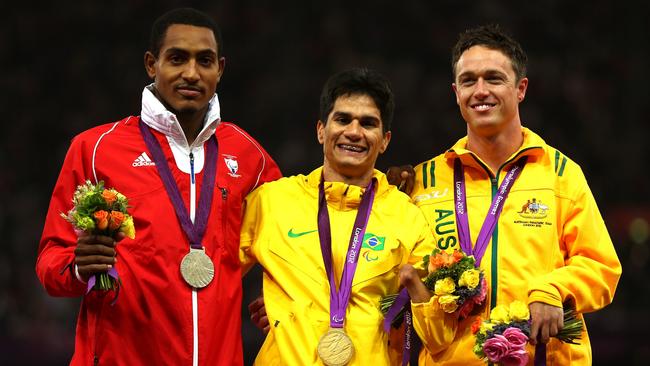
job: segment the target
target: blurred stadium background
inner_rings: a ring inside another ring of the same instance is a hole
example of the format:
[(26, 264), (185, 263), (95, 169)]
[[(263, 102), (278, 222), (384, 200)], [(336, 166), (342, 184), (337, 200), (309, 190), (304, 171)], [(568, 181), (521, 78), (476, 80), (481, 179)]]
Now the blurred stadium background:
[[(650, 234), (650, 176), (646, 170), (649, 160), (649, 117), (650, 14), (648, 2), (543, 0), (534, 2), (512, 1), (327, 1), (164, 1), (88, 2), (3, 3), (0, 7), (0, 41), (2, 73), (0, 80), (3, 131), (0, 138), (0, 365), (66, 365), (72, 352), (78, 299), (49, 298), (38, 282), (34, 272), (37, 247), (50, 195), (71, 137), (92, 126), (139, 114), (142, 87), (149, 82), (142, 66), (152, 19), (176, 6), (194, 6), (214, 15), (223, 31), (226, 71), (218, 90), (224, 120), (237, 122), (260, 141), (280, 165), (285, 175), (307, 172), (323, 161), (315, 136), (319, 92), (328, 75), (350, 66), (366, 66), (379, 70), (391, 79), (397, 98), (392, 144), (379, 163), (380, 170), (394, 164), (417, 163), (445, 150), (466, 132), (451, 89), (450, 51), (460, 30), (487, 22), (501, 24), (521, 42), (529, 56), (529, 90), (521, 112), (524, 124), (542, 135), (548, 142), (582, 165), (606, 221), (625, 271), (613, 304), (598, 313), (587, 315), (595, 365), (650, 365), (650, 347), (646, 338), (650, 324), (649, 238)], [(244, 313), (245, 361), (250, 365), (263, 338)], [(246, 276), (244, 306), (260, 292), (260, 270)]]

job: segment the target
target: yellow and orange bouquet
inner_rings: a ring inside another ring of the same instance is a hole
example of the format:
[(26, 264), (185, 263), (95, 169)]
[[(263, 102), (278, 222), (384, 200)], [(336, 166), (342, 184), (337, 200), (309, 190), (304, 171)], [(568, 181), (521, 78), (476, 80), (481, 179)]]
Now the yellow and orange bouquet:
[[(477, 307), (484, 303), (487, 291), (487, 285), (483, 271), (475, 266), (475, 260), (473, 256), (468, 256), (459, 250), (448, 252), (435, 248), (431, 254), (423, 257), (423, 263), (428, 272), (427, 277), (422, 281), (428, 289), (433, 292), (434, 301), (438, 303), (441, 309), (447, 313), (457, 313), (460, 318), (466, 318)], [(385, 296), (380, 302), (380, 308), (385, 315), (398, 295)], [(401, 313), (392, 324), (396, 325), (401, 321)]]
[[(135, 231), (133, 217), (128, 214), (128, 199), (116, 190), (112, 188), (106, 189), (102, 180), (95, 185), (88, 180), (83, 185), (79, 185), (73, 195), (73, 207), (67, 214), (61, 213), (62, 217), (73, 225), (77, 235), (90, 234), (103, 235), (113, 237), (120, 232), (130, 239), (135, 238)], [(100, 273), (95, 282), (94, 289), (105, 290), (112, 290), (116, 288), (116, 279), (106, 273)]]

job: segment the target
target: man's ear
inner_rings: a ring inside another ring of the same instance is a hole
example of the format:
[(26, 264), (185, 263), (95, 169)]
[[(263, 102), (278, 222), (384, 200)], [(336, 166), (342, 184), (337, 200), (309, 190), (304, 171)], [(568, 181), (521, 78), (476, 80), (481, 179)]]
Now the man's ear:
[(221, 76), (222, 78), (224, 70), (226, 62), (226, 61), (225, 57), (220, 57), (218, 60), (218, 64), (219, 70), (218, 75), (217, 82), (218, 84), (221, 80)]
[(454, 83), (452, 83), (452, 90), (453, 90), (455, 94), (456, 100), (457, 105), (460, 105), (460, 101), (456, 84)]
[(386, 131), (388, 132), (384, 133), (382, 144), (379, 151), (382, 154), (386, 151), (388, 146), (391, 139), (391, 131)]
[(517, 98), (520, 103), (524, 100), (526, 94), (528, 83), (528, 79), (525, 77), (520, 80), (519, 81), (517, 85)]
[(148, 75), (151, 79), (155, 79), (156, 75), (156, 71), (155, 64), (157, 60), (155, 56), (149, 51), (147, 51), (144, 56), (144, 63), (145, 69)]
[(324, 142), (324, 132), (325, 124), (321, 121), (319, 120), (317, 123), (316, 127), (317, 131), (317, 138), (320, 144), (323, 144)]

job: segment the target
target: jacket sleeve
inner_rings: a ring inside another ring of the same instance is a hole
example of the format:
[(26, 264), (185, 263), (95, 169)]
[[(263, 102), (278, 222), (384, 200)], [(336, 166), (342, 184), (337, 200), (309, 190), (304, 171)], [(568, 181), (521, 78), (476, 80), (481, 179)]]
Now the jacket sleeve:
[(71, 224), (61, 217), (61, 213), (67, 213), (72, 207), (72, 198), (77, 185), (82, 184), (87, 177), (84, 173), (83, 156), (79, 141), (74, 139), (67, 153), (52, 195), (39, 245), (36, 267), (36, 272), (39, 280), (49, 294), (53, 296), (74, 297), (84, 295), (87, 286), (79, 281), (74, 274), (74, 251), (77, 239)]
[(267, 182), (274, 181), (282, 177), (282, 174), (278, 166), (265, 149), (258, 144), (263, 156), (262, 162), (261, 171), (256, 187), (261, 185)]
[(242, 206), (243, 212), (243, 216), (240, 235), (240, 245), (239, 254), (242, 271), (242, 276), (248, 272), (257, 261), (253, 251), (255, 242), (258, 236), (261, 225), (262, 215), (262, 207), (260, 193), (264, 187), (258, 187), (245, 198)]
[[(445, 313), (432, 296), (428, 302), (424, 303), (411, 303), (413, 326), (421, 340), (424, 347), (429, 353), (434, 354), (439, 353), (449, 346), (454, 339), (457, 328), (458, 319), (455, 315)], [(425, 277), (427, 273), (422, 260), (424, 256), (430, 254), (435, 247), (435, 242), (431, 231), (422, 212), (418, 209), (418, 214), (413, 223), (412, 229), (418, 228), (420, 233), (417, 244), (411, 254), (410, 263), (421, 273), (421, 277)]]
[(576, 167), (580, 176), (574, 180), (581, 183), (574, 200), (570, 201), (570, 206), (563, 222), (557, 223), (563, 227), (559, 245), (564, 259), (564, 265), (559, 267), (547, 274), (536, 279), (529, 285), (528, 302), (538, 301), (557, 306), (568, 300), (575, 304), (577, 312), (581, 313), (594, 311), (604, 307), (612, 301), (622, 269), (610, 237), (592, 194), (580, 169)]

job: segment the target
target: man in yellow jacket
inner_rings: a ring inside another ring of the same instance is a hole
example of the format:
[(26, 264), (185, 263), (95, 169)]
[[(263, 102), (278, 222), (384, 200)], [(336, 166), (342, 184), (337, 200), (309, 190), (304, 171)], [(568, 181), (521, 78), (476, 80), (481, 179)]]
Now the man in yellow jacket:
[(386, 150), (391, 136), (390, 127), (394, 105), (392, 92), (386, 79), (374, 72), (364, 69), (353, 69), (335, 75), (328, 80), (322, 92), (320, 118), (316, 125), (318, 140), (323, 146), (324, 164), (308, 174), (288, 177), (262, 186), (246, 197), (241, 235), (240, 258), (246, 270), (257, 261), (264, 267), (263, 292), (270, 330), (256, 360), (258, 365), (381, 365), (398, 364), (402, 359), (400, 334), (388, 336), (382, 327), (384, 318), (379, 307), (381, 297), (399, 292), (400, 284), (406, 287), (412, 300), (413, 326), (430, 352), (438, 352), (452, 341), (457, 319), (445, 313), (430, 300), (431, 295), (421, 282), (414, 265), (423, 276), (422, 257), (434, 249), (433, 237), (422, 212), (410, 202), (409, 197), (388, 184), (384, 174), (374, 169), (378, 155)]
[[(410, 197), (423, 210), (440, 249), (460, 248), (476, 257), (486, 274), (488, 285), (488, 305), (481, 316), (488, 319), (491, 308), (517, 300), (528, 302), (531, 318), (531, 341), (539, 347), (528, 346), (528, 352), (549, 365), (592, 365), (591, 348), (585, 327), (578, 345), (565, 344), (553, 337), (563, 326), (563, 307), (571, 306), (580, 314), (597, 310), (611, 303), (621, 272), (621, 266), (606, 228), (583, 173), (578, 165), (521, 124), (518, 107), (525, 97), (528, 84), (526, 76), (526, 56), (519, 44), (494, 25), (469, 30), (462, 34), (454, 48), (452, 62), (454, 81), (452, 85), (460, 111), (467, 124), (467, 135), (442, 154), (415, 167), (415, 183)], [(420, 354), (420, 365), (485, 365), (472, 351), (476, 339), (470, 328), (476, 317), (468, 317), (454, 326), (455, 338), (450, 347), (440, 352), (425, 350)]]

